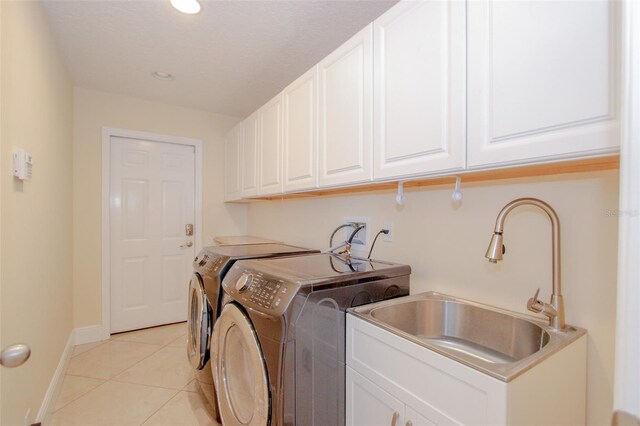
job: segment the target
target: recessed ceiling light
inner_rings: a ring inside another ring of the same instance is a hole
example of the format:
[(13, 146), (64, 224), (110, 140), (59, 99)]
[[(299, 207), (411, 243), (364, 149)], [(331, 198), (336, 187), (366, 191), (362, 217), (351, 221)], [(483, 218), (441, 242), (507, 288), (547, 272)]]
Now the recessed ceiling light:
[(175, 76), (169, 73), (165, 72), (161, 72), (155, 71), (157, 72), (152, 72), (152, 76), (156, 78), (157, 79), (164, 81), (170, 81), (175, 80)]
[(172, 6), (181, 12), (188, 14), (196, 14), (200, 11), (201, 7), (197, 0), (170, 0)]

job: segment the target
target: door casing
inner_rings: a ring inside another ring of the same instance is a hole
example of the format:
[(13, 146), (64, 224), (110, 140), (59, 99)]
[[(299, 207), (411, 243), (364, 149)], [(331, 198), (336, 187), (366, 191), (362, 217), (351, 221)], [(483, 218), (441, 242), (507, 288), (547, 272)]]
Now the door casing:
[(141, 139), (152, 142), (170, 143), (195, 147), (195, 211), (194, 238), (195, 252), (198, 253), (202, 247), (202, 141), (195, 139), (114, 128), (104, 127), (102, 131), (102, 254), (102, 290), (101, 294), (102, 300), (102, 321), (100, 335), (96, 340), (108, 339), (111, 333), (110, 316), (111, 311), (110, 258), (110, 175), (110, 145), (112, 136), (132, 139)]

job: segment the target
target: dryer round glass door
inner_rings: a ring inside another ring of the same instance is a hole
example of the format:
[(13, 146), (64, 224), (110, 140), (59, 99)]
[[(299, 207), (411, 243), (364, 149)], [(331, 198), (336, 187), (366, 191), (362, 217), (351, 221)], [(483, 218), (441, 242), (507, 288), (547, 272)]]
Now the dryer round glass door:
[(205, 295), (203, 283), (200, 275), (196, 273), (191, 278), (189, 291), (187, 352), (189, 361), (192, 367), (199, 370), (204, 368), (209, 358), (209, 346), (212, 329), (211, 309)]
[(270, 406), (268, 378), (262, 352), (253, 326), (249, 318), (234, 303), (229, 303), (224, 308), (216, 323), (211, 349), (213, 361), (212, 365), (218, 395), (219, 411), (223, 424), (260, 426), (267, 425), (270, 412)]

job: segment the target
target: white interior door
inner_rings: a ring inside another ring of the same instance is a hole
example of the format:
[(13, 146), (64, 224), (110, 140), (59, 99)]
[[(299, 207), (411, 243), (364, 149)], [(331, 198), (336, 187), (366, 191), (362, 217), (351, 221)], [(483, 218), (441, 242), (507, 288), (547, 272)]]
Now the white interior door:
[(191, 273), (191, 262), (195, 255), (194, 236), (188, 236), (186, 226), (195, 222), (195, 158), (194, 147), (190, 146), (116, 137), (112, 137), (110, 145), (110, 247), (111, 333), (187, 320), (187, 308), (188, 284)]

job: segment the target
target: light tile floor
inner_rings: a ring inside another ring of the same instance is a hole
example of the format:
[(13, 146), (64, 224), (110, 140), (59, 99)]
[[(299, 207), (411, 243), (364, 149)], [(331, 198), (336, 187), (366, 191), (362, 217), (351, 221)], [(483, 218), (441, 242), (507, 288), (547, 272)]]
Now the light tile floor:
[(205, 397), (200, 393), (185, 354), (186, 338), (186, 323), (181, 323), (115, 335), (106, 341), (75, 346), (50, 424), (57, 425), (218, 425), (213, 418)]

